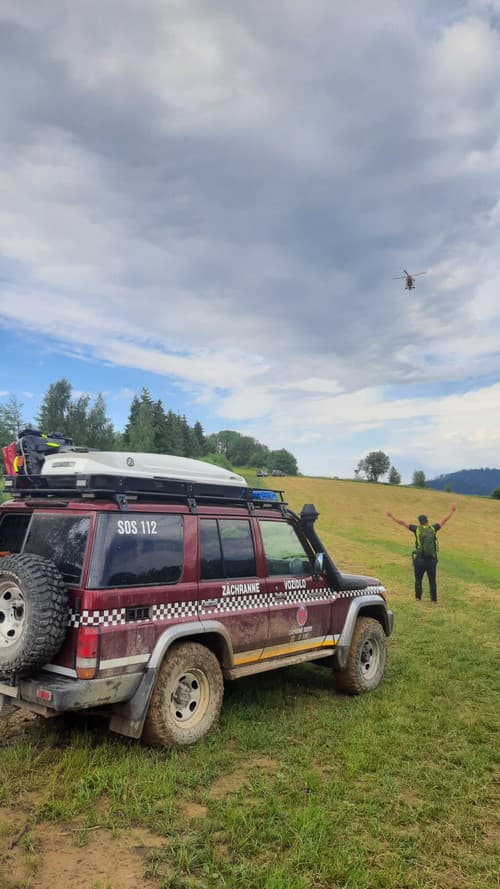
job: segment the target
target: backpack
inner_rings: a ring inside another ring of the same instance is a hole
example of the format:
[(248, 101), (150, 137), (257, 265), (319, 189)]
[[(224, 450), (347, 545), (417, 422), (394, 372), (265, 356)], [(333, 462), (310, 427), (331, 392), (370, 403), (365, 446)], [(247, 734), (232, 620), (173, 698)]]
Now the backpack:
[(425, 558), (427, 557), (437, 559), (438, 546), (437, 533), (432, 525), (418, 525), (415, 532), (416, 538), (416, 555)]

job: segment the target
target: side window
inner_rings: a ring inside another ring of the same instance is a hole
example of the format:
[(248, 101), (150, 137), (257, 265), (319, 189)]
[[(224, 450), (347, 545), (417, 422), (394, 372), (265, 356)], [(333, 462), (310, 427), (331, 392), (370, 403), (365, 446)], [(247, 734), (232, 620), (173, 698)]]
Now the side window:
[(200, 566), (200, 577), (205, 580), (212, 579), (219, 579), (223, 577), (222, 557), (222, 553), (217, 520), (200, 520), (200, 551), (201, 555)]
[(272, 576), (279, 575), (307, 575), (311, 573), (311, 562), (293, 527), (286, 522), (270, 521), (261, 521), (260, 526), (267, 563), (268, 574)]
[(184, 536), (183, 518), (179, 515), (149, 514), (130, 513), (118, 515), (100, 515), (99, 521), (89, 581), (90, 588), (105, 588), (176, 583), (181, 577), (183, 568)]
[(256, 575), (256, 562), (250, 522), (246, 520), (230, 519), (212, 520), (203, 518), (200, 522), (201, 580), (248, 577)]
[(6, 514), (0, 521), (0, 552), (15, 553), (20, 552), (31, 516), (27, 514)]

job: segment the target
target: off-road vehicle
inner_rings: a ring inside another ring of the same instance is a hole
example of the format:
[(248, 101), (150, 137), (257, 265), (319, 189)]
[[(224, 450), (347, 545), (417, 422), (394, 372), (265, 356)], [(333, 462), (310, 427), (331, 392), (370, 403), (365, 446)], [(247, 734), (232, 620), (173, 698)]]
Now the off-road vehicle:
[(196, 742), (216, 725), (222, 704), (224, 681), (307, 661), (320, 660), (331, 667), (334, 687), (354, 695), (375, 689), (384, 674), (387, 642), (394, 618), (386, 603), (386, 590), (376, 578), (343, 574), (325, 550), (315, 530), (316, 510), (310, 503), (297, 516), (284, 501), (282, 492), (250, 489), (242, 477), (206, 463), (159, 455), (75, 452), (68, 446), (44, 457), (39, 475), (17, 473), (4, 479), (13, 499), (0, 506), (0, 714), (20, 707), (47, 717), (71, 711), (93, 709), (109, 717), (110, 730), (160, 746), (184, 746)]

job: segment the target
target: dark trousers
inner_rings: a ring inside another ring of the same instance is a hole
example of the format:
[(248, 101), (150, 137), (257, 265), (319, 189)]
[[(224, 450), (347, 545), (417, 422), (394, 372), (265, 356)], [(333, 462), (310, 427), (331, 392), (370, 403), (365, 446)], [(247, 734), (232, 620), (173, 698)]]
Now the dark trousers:
[(427, 574), (430, 590), (430, 597), (433, 602), (437, 602), (437, 586), (436, 581), (437, 563), (437, 559), (429, 557), (420, 557), (416, 556), (413, 563), (415, 578), (415, 594), (417, 599), (420, 600), (422, 596), (422, 583), (424, 574)]

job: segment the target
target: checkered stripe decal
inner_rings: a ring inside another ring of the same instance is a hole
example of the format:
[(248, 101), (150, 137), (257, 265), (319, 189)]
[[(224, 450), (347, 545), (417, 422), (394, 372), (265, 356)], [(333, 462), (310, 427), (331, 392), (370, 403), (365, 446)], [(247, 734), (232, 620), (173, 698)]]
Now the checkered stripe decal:
[(190, 601), (159, 604), (152, 605), (152, 621), (158, 621), (181, 617), (189, 617), (196, 616), (198, 603), (194, 600)]
[(73, 628), (97, 626), (108, 627), (126, 624), (131, 626), (139, 622), (157, 622), (179, 618), (197, 617), (198, 602), (194, 601), (155, 604), (151, 606), (151, 617), (144, 619), (126, 620), (126, 608), (97, 610), (92, 611), (84, 610), (79, 614), (71, 612), (68, 622), (68, 626)]
[[(287, 590), (281, 593), (279, 602), (273, 593), (222, 597), (212, 604), (208, 604), (207, 600), (152, 604), (150, 618), (146, 618), (146, 622), (157, 622), (208, 615), (228, 613), (237, 613), (270, 607), (278, 608), (288, 604), (299, 603), (309, 603), (379, 594), (382, 587), (370, 586), (364, 589), (337, 591), (328, 588)], [(139, 622), (144, 623), (144, 619), (127, 621), (125, 608), (88, 611), (84, 610), (80, 614), (71, 612), (67, 625), (73, 628), (94, 626), (109, 627), (125, 624), (132, 625)]]
[(380, 595), (380, 592), (386, 589), (382, 586), (369, 586), (364, 589), (357, 590), (339, 591), (334, 593), (335, 598), (348, 598), (364, 596), (369, 595)]
[(217, 600), (216, 604), (205, 604), (207, 600), (200, 600), (200, 615), (206, 615), (215, 613), (232, 613), (267, 608), (272, 602), (272, 598), (269, 594), (261, 593), (252, 595), (224, 596)]

